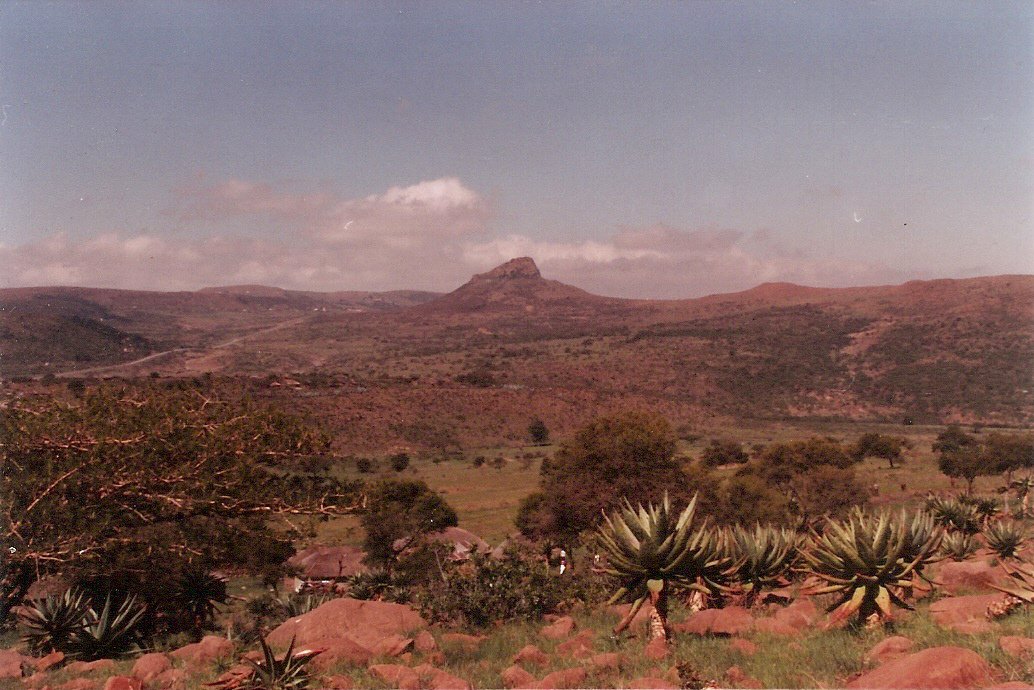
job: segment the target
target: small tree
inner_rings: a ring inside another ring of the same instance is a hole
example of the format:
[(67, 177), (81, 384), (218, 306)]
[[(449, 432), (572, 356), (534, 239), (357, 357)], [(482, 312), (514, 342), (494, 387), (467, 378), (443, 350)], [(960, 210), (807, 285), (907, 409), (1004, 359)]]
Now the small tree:
[(967, 485), (966, 494), (972, 494), (974, 482), (977, 476), (987, 475), (993, 472), (993, 468), (989, 467), (979, 448), (972, 446), (966, 446), (953, 451), (942, 452), (939, 457), (938, 464), (940, 471), (953, 479), (964, 479)]
[(549, 441), (549, 431), (544, 422), (540, 418), (536, 418), (531, 421), (528, 428), (528, 432), (533, 444), (538, 445), (546, 445)]
[(392, 570), (401, 551), (419, 545), (423, 536), (458, 524), (457, 514), (441, 496), (429, 488), (425, 482), (418, 480), (385, 480), (374, 486), (367, 495), (367, 507), (360, 513), (360, 521), (365, 533), (363, 547), (366, 554), (365, 563)]
[(750, 459), (740, 443), (735, 441), (714, 439), (702, 452), (701, 461), (704, 465), (711, 467), (732, 464), (744, 464)]
[(860, 437), (852, 447), (850, 452), (853, 458), (860, 461), (868, 457), (876, 457), (888, 460), (890, 469), (893, 469), (895, 461), (901, 461), (902, 451), (906, 446), (906, 442), (903, 438), (882, 435), (878, 433), (866, 433)]
[(390, 465), (393, 470), (398, 473), (402, 472), (410, 465), (410, 458), (408, 454), (402, 452), (391, 455), (389, 459)]

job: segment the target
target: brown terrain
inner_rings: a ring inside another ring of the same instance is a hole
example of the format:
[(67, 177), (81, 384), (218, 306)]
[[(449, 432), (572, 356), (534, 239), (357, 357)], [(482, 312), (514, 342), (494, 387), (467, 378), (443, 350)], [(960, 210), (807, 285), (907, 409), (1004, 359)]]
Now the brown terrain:
[(738, 293), (683, 300), (634, 300), (603, 297), (542, 277), (531, 258), (519, 258), (478, 276), (451, 293), (308, 293), (253, 286), (161, 293), (74, 288), (0, 290), (0, 372), (6, 378), (53, 374), (65, 377), (195, 376), (205, 373), (239, 378), (259, 396), (290, 397), (295, 405), (328, 421), (361, 448), (454, 446), (511, 441), (525, 436), (529, 418), (539, 416), (556, 432), (573, 429), (595, 414), (618, 408), (648, 407), (681, 424), (748, 418), (804, 418), (1029, 425), (1034, 419), (1034, 276), (1003, 276), (956, 280), (915, 281), (896, 286), (830, 289), (771, 283)]

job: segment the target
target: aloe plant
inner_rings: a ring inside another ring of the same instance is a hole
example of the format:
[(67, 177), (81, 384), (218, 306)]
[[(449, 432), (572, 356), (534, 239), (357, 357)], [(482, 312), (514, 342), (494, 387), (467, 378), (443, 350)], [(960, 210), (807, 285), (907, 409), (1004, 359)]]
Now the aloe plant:
[(83, 628), (90, 606), (86, 595), (81, 591), (70, 589), (59, 596), (50, 596), (40, 601), (23, 606), (19, 614), (19, 619), (23, 629), (22, 638), (31, 652), (39, 654), (65, 649), (70, 639)]
[(923, 567), (934, 560), (942, 538), (943, 530), (932, 527), (932, 519), (916, 516), (910, 521), (903, 510), (897, 520), (886, 512), (871, 516), (856, 508), (844, 521), (829, 521), (823, 534), (813, 533), (811, 542), (802, 553), (807, 571), (828, 584), (813, 590), (812, 594), (835, 593), (840, 597), (827, 610), (835, 610), (834, 618), (847, 618), (856, 613), (858, 622), (885, 621), (892, 616), (892, 605), (912, 609), (901, 597), (914, 586), (914, 576), (922, 574)]
[(146, 606), (138, 602), (135, 596), (129, 596), (113, 611), (112, 597), (109, 593), (99, 614), (92, 607), (87, 611), (82, 627), (73, 634), (63, 650), (68, 658), (88, 661), (105, 658), (114, 658), (124, 655), (135, 647), (139, 640), (138, 627), (146, 611)]
[(941, 551), (947, 556), (956, 561), (964, 561), (972, 555), (979, 549), (980, 545), (973, 535), (962, 533), (951, 533), (945, 535), (942, 541)]
[(932, 515), (937, 523), (951, 530), (971, 534), (975, 534), (981, 531), (982, 521), (977, 506), (972, 503), (957, 499), (946, 499), (935, 497), (928, 500), (926, 504), (926, 510)]
[(1013, 597), (1028, 605), (1034, 604), (1034, 563), (1022, 563), (1014, 565), (1002, 564), (1012, 581), (1004, 585), (990, 585), (995, 589)]
[(673, 517), (667, 494), (659, 505), (640, 506), (634, 511), (626, 499), (623, 508), (613, 511), (596, 530), (600, 547), (607, 555), (606, 565), (601, 568), (604, 573), (618, 579), (619, 586), (609, 603), (624, 601), (633, 603), (629, 614), (613, 629), (616, 635), (625, 629), (646, 601), (652, 602), (651, 625), (651, 638), (669, 639), (667, 619), (668, 595), (672, 587), (679, 586), (706, 594), (728, 591), (727, 578), (731, 575), (733, 563), (718, 532), (710, 528), (705, 519), (698, 527), (694, 525), (696, 496), (677, 517)]
[(1025, 530), (1020, 523), (1009, 521), (999, 521), (988, 526), (984, 535), (988, 546), (1000, 557), (1004, 559), (1017, 558), (1017, 553), (1022, 547), (1026, 541)]
[(179, 608), (181, 617), (195, 630), (201, 630), (212, 622), (215, 616), (218, 606), (226, 603), (228, 597), (226, 580), (199, 566), (192, 565), (185, 568), (177, 580), (174, 600)]
[(735, 578), (739, 585), (746, 606), (753, 606), (762, 590), (783, 586), (789, 583), (787, 576), (798, 557), (798, 550), (800, 543), (800, 536), (791, 530), (766, 526), (755, 525), (752, 531), (738, 526), (733, 529), (727, 538), (733, 557), (737, 563)]
[(265, 639), (259, 638), (263, 659), (257, 662), (245, 656), (244, 661), (253, 668), (253, 674), (241, 685), (242, 690), (301, 690), (308, 687), (309, 675), (305, 667), (311, 660), (324, 651), (321, 649), (294, 651), (295, 637), (291, 640), (288, 650), (282, 658), (278, 660)]

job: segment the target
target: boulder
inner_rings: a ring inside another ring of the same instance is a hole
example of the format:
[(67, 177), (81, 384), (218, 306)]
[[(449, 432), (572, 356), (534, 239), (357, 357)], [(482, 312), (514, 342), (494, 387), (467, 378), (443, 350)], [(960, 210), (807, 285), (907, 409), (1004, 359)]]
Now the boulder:
[(131, 675), (142, 680), (145, 684), (172, 667), (171, 661), (164, 653), (148, 653), (139, 657), (134, 664), (131, 671)]
[(225, 638), (211, 635), (203, 637), (200, 642), (187, 645), (171, 652), (170, 656), (175, 659), (186, 663), (188, 667), (195, 670), (219, 659), (230, 658), (234, 652), (233, 642)]
[(991, 625), (986, 616), (987, 607), (1000, 598), (1000, 594), (987, 594), (945, 598), (932, 603), (929, 609), (931, 618), (940, 626), (964, 633), (974, 633), (985, 632), (991, 629)]
[(899, 658), (911, 652), (914, 645), (913, 641), (903, 636), (891, 636), (881, 641), (872, 647), (866, 654), (864, 659), (867, 664), (877, 664), (884, 663), (893, 659)]
[(110, 676), (103, 687), (103, 690), (143, 690), (143, 684), (141, 680), (137, 678), (126, 676)]
[(30, 676), (21, 678), (21, 685), (26, 688), (37, 689), (49, 687), (49, 682), (51, 678), (49, 674), (45, 672), (36, 672)]
[(374, 676), (386, 683), (394, 687), (403, 689), (410, 688), (417, 690), (420, 688), (420, 680), (419, 676), (415, 670), (407, 666), (391, 664), (377, 664), (369, 666), (368, 670)]
[(758, 648), (756, 644), (748, 640), (737, 638), (731, 641), (729, 645), (730, 650), (738, 652), (746, 656), (752, 656), (757, 652)]
[(772, 619), (791, 628), (802, 630), (815, 624), (820, 619), (820, 613), (810, 597), (803, 597), (786, 606), (778, 609)]
[(181, 669), (171, 668), (161, 673), (152, 680), (148, 685), (148, 690), (183, 690), (186, 688), (187, 676), (186, 672)]
[(54, 690), (101, 690), (101, 686), (98, 680), (86, 678), (75, 678), (54, 687)]
[(976, 653), (966, 648), (946, 646), (926, 649), (889, 662), (859, 677), (847, 684), (846, 688), (898, 688), (937, 689), (981, 688), (994, 682), (992, 670), (985, 660)]
[(687, 633), (701, 635), (717, 635), (734, 636), (749, 632), (753, 627), (755, 622), (748, 609), (733, 606), (720, 609), (704, 609), (693, 614), (686, 622), (674, 625), (673, 629)]
[(625, 664), (625, 659), (620, 653), (614, 652), (607, 652), (595, 654), (588, 659), (588, 664), (594, 669), (598, 671), (619, 671)]
[(90, 662), (76, 661), (69, 664), (63, 669), (71, 675), (82, 675), (114, 671), (115, 667), (115, 662), (111, 659), (101, 659)]
[(444, 633), (440, 637), (443, 644), (458, 648), (467, 653), (472, 654), (476, 654), (487, 637), (482, 635), (478, 636), (460, 633)]
[[(633, 618), (628, 629), (634, 629), (645, 626), (649, 623), (650, 614), (653, 610), (651, 605), (647, 603), (642, 606)], [(626, 617), (631, 609), (632, 604), (619, 604), (610, 606), (608, 610), (616, 617), (615, 625)]]
[(549, 662), (549, 657), (535, 645), (525, 645), (515, 656), (513, 660), (515, 664), (534, 665), (540, 666), (545, 665)]
[(938, 564), (931, 579), (938, 583), (939, 588), (950, 594), (957, 594), (963, 591), (980, 591), (987, 592), (993, 589), (991, 585), (1002, 584), (1009, 579), (1002, 569), (993, 565), (986, 560), (980, 559), (974, 559), (958, 562), (950, 560)]
[(1034, 638), (1015, 636), (1001, 636), (999, 639), (999, 646), (1009, 656), (1019, 659), (1029, 658), (1034, 659)]
[(671, 683), (667, 680), (662, 678), (651, 676), (646, 676), (633, 679), (623, 687), (631, 689), (652, 690), (677, 690), (679, 686)]
[(285, 650), (294, 637), (296, 648), (323, 648), (327, 650), (312, 662), (315, 668), (324, 668), (338, 661), (363, 665), (373, 656), (399, 656), (414, 646), (414, 640), (405, 634), (426, 628), (426, 623), (418, 613), (408, 606), (385, 602), (338, 598), (330, 601), (303, 615), (288, 620), (272, 631), (267, 638), (268, 644)]
[(438, 648), (436, 641), (429, 631), (423, 630), (418, 633), (414, 639), (414, 650), (423, 653), (435, 652)]
[(34, 660), (35, 669), (40, 672), (46, 671), (58, 665), (64, 661), (65, 657), (64, 653), (59, 651), (54, 651), (42, 657)]
[(431, 690), (472, 690), (472, 685), (465, 680), (428, 664), (422, 664), (413, 668), (420, 680), (420, 688), (428, 688)]
[(323, 683), (323, 688), (326, 690), (354, 690), (355, 686), (354, 682), (349, 676), (335, 675), (327, 676)]
[(566, 638), (575, 630), (576, 626), (574, 619), (568, 616), (564, 616), (559, 618), (554, 622), (542, 629), (540, 634), (548, 639), (559, 640)]
[(645, 647), (643, 653), (646, 658), (657, 661), (667, 658), (669, 651), (669, 646), (667, 642), (664, 638), (658, 637), (650, 640)]
[(1034, 690), (1034, 685), (1032, 685), (1022, 681), (1011, 681), (1007, 682), (1001, 683), (986, 687), (982, 690)]
[(755, 621), (753, 627), (753, 631), (788, 637), (794, 637), (802, 635), (801, 629), (776, 618), (762, 618)]
[(531, 686), (534, 688), (557, 690), (564, 689), (581, 688), (587, 675), (586, 670), (580, 667), (559, 670), (548, 674)]
[(503, 670), (500, 675), (504, 687), (509, 689), (520, 688), (529, 686), (535, 682), (534, 676), (521, 667), (515, 664)]
[(738, 667), (734, 665), (728, 668), (724, 675), (730, 686), (737, 688), (762, 688), (763, 686), (759, 681), (749, 676)]
[(556, 653), (563, 656), (577, 659), (589, 657), (594, 653), (593, 644), (593, 634), (591, 630), (586, 630), (556, 646)]
[(0, 650), (0, 678), (20, 678), (23, 674), (23, 668), (26, 664), (26, 658), (15, 650), (9, 649)]

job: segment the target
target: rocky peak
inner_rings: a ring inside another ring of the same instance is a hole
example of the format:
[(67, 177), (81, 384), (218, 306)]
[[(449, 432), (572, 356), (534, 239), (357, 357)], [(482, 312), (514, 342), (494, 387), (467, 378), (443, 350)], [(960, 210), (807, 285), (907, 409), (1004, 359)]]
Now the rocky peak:
[(475, 276), (475, 280), (488, 280), (492, 281), (518, 279), (537, 279), (542, 277), (533, 259), (529, 257), (518, 257), (510, 260), (485, 273), (479, 274)]

